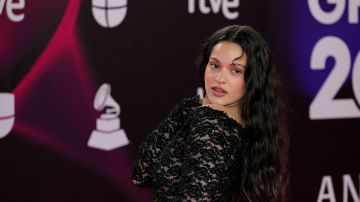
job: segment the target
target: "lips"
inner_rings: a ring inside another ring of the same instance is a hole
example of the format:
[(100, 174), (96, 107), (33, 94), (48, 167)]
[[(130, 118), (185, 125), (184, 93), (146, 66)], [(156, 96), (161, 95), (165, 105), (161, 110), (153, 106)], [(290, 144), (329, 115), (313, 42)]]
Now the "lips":
[(222, 88), (218, 86), (213, 86), (212, 88), (211, 86), (212, 94), (217, 97), (222, 97), (226, 95), (227, 93), (227, 91), (226, 91)]

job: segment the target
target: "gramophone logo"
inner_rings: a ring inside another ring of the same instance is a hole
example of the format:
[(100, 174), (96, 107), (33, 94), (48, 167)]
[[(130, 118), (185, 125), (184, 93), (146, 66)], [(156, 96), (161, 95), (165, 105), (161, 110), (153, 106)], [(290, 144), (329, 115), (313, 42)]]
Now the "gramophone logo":
[(94, 108), (99, 111), (103, 111), (104, 113), (100, 115), (96, 122), (96, 130), (93, 130), (87, 145), (94, 148), (105, 150), (110, 150), (127, 145), (129, 141), (124, 130), (120, 128), (120, 120), (118, 117), (120, 113), (120, 107), (116, 101), (110, 96), (111, 88), (109, 84), (105, 83), (98, 90), (95, 97), (94, 104)]
[(95, 19), (98, 24), (106, 28), (112, 28), (118, 26), (124, 19), (126, 15), (127, 9), (127, 0), (92, 0), (92, 12)]
[(15, 118), (14, 113), (15, 115), (14, 103), (15, 99), (13, 94), (9, 93), (0, 93), (0, 139), (3, 138), (9, 134), (13, 126)]

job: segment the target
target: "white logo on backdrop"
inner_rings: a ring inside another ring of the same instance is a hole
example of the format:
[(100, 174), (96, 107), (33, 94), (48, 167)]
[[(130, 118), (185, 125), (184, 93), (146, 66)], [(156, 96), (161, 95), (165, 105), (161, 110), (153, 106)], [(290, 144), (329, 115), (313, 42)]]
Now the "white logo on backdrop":
[[(334, 185), (332, 180), (332, 176), (323, 176), (320, 189), (317, 200), (317, 202), (324, 202), (322, 201), (331, 202), (336, 202), (336, 199), (340, 199), (339, 194), (342, 195), (342, 202), (349, 202), (351, 201), (356, 202), (360, 202), (360, 195), (357, 190), (359, 190), (360, 187), (356, 188), (354, 182), (349, 174), (346, 174), (342, 176), (342, 193), (340, 192), (335, 192), (339, 195), (335, 196)], [(335, 184), (340, 187), (341, 187), (341, 185)], [(359, 181), (360, 179), (360, 174), (359, 176)], [(340, 181), (337, 180), (336, 182)], [(349, 195), (350, 192), (350, 197)]]
[[(333, 58), (335, 61), (331, 71), (328, 75), (324, 82), (309, 106), (309, 117), (313, 120), (333, 119), (356, 118), (360, 118), (360, 52), (358, 49), (358, 43), (346, 43), (347, 40), (337, 36), (327, 35), (319, 39), (314, 46), (311, 54), (310, 63), (310, 68), (317, 71), (325, 69), (328, 58)], [(326, 11), (321, 8), (320, 4), (320, 0), (308, 0), (308, 5), (310, 12), (317, 22), (327, 26), (332, 29), (335, 29), (332, 25), (340, 21), (340, 19), (348, 15), (347, 18), (349, 24), (359, 24), (359, 16), (360, 0), (353, 0), (346, 2), (346, 0), (338, 0), (330, 3), (334, 3), (335, 7), (332, 11)], [(351, 79), (354, 98), (336, 98), (336, 96), (349, 78)], [(356, 56), (352, 56), (352, 51), (358, 51)], [(349, 9), (345, 9), (347, 5)]]
[(14, 116), (15, 112), (14, 102), (15, 100), (14, 95), (10, 93), (0, 93), (0, 138), (3, 138), (9, 134), (13, 126), (15, 118)]
[(25, 17), (24, 13), (20, 12), (25, 8), (25, 0), (18, 0), (16, 1), (12, 0), (0, 0), (0, 17), (3, 13), (3, 12), (7, 14), (8, 18), (13, 22), (21, 22), (24, 18)]
[[(208, 13), (212, 12), (215, 14), (219, 13), (221, 8), (221, 11), (225, 18), (232, 20), (238, 18), (239, 14), (239, 12), (235, 10), (237, 8), (239, 8), (240, 2), (240, 0), (188, 0), (188, 12), (191, 14), (195, 13), (196, 8), (196, 4), (198, 9), (202, 14), (210, 14)], [(234, 9), (234, 11), (232, 12), (231, 13), (230, 9)], [(198, 2), (198, 4), (195, 3)], [(211, 5), (209, 6), (206, 5)]]
[(95, 19), (98, 24), (104, 27), (108, 28), (112, 28), (118, 26), (124, 19), (126, 15), (127, 9), (127, 0), (92, 0), (92, 12)]
[(104, 111), (105, 113), (101, 114), (96, 123), (96, 130), (93, 131), (87, 144), (90, 148), (91, 147), (104, 150), (110, 150), (127, 145), (129, 141), (124, 130), (120, 128), (120, 120), (118, 117), (120, 113), (120, 105), (110, 96), (111, 90), (111, 86), (105, 82), (98, 90), (95, 97), (94, 102), (94, 108), (99, 111)]

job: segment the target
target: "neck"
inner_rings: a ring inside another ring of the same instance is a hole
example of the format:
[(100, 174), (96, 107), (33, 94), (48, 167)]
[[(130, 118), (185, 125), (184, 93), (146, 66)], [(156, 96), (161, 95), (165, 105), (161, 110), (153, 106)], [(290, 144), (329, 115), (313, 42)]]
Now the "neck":
[(240, 112), (241, 110), (239, 101), (225, 105), (217, 105), (216, 103), (214, 106), (206, 96), (202, 99), (202, 104), (211, 106), (216, 109), (223, 111), (229, 116), (234, 119), (241, 125), (243, 125), (243, 121), (241, 119)]
[(225, 105), (223, 106), (227, 108), (229, 113), (235, 117), (240, 120), (240, 118), (241, 110), (240, 105), (238, 100), (237, 102), (231, 103), (227, 105)]
[(227, 108), (227, 112), (233, 117), (240, 123), (241, 123), (240, 110), (238, 105), (226, 105), (223, 107)]

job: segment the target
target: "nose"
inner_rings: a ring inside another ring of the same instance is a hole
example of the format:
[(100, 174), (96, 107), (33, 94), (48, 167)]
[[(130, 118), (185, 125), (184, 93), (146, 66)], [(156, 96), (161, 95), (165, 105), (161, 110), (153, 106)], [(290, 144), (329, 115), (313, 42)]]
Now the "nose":
[(215, 78), (215, 81), (220, 83), (224, 83), (226, 81), (225, 74), (224, 70), (220, 70), (222, 71), (219, 71)]

